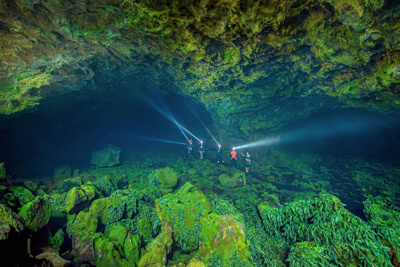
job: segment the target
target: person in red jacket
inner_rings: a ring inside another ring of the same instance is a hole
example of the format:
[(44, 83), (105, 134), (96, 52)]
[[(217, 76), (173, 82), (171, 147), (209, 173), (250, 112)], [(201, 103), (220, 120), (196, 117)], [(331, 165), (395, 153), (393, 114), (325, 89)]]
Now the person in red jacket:
[(237, 152), (236, 152), (234, 147), (233, 146), (231, 153), (231, 159), (233, 167), (237, 168)]

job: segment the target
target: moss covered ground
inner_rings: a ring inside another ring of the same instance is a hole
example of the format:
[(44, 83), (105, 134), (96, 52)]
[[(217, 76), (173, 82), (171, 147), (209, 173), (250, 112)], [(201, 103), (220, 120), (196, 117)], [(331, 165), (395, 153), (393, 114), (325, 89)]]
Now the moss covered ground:
[[(20, 232), (23, 225), (36, 236), (45, 236), (49, 245), (58, 250), (60, 254), (67, 253), (77, 262), (90, 262), (98, 266), (131, 266), (135, 263), (139, 266), (190, 266), (189, 262), (207, 266), (388, 266), (399, 263), (400, 214), (399, 187), (398, 180), (400, 169), (387, 164), (365, 161), (359, 158), (324, 158), (314, 155), (294, 155), (276, 150), (266, 157), (255, 160), (250, 173), (246, 175), (246, 183), (232, 188), (221, 185), (218, 178), (223, 173), (232, 178), (237, 171), (228, 164), (217, 164), (213, 158), (202, 160), (184, 157), (186, 152), (165, 154), (169, 152), (131, 154), (119, 166), (108, 168), (90, 167), (79, 174), (83, 184), (61, 193), (63, 186), (49, 188), (44, 181), (36, 181), (41, 189), (46, 193), (42, 201), (51, 207), (51, 218), (49, 212), (33, 226), (33, 220), (24, 222), (17, 214), (13, 217), (16, 223), (10, 223), (10, 214), (0, 220)], [(2, 202), (25, 219), (27, 210), (37, 206), (38, 198), (22, 197), (22, 188), (10, 187), (2, 190)], [(152, 183), (157, 173), (162, 173), (162, 181), (172, 180), (176, 185), (169, 194)], [(239, 162), (239, 168), (244, 168), (244, 162)], [(11, 201), (10, 195), (15, 195), (15, 199)]]

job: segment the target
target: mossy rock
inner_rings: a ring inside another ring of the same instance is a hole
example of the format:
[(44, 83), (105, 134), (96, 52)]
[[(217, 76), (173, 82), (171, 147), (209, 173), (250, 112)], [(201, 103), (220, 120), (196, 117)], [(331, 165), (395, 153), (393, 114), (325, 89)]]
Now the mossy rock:
[(65, 209), (67, 213), (75, 213), (80, 210), (81, 210), (89, 205), (90, 205), (91, 202), (98, 194), (96, 187), (91, 183), (89, 181), (88, 184), (73, 188), (67, 192), (66, 197)]
[(222, 186), (226, 188), (233, 188), (246, 185), (246, 178), (245, 173), (237, 170), (232, 175), (226, 174), (221, 174), (218, 178), (219, 181)]
[(167, 255), (171, 252), (172, 244), (173, 244), (172, 233), (169, 231), (164, 231), (158, 235), (151, 243), (147, 245), (146, 249), (146, 253), (141, 258), (138, 264), (138, 267), (145, 267), (149, 266), (154, 267), (161, 267), (166, 266), (167, 262)]
[(151, 185), (155, 185), (156, 187), (160, 189), (163, 194), (171, 193), (172, 192), (172, 188), (177, 184), (178, 180), (178, 173), (174, 172), (172, 168), (167, 167), (162, 169), (158, 169), (152, 172), (148, 177), (149, 182)]
[(199, 235), (201, 231), (200, 218), (208, 214), (212, 211), (210, 204), (206, 196), (195, 187), (189, 183), (187, 183), (181, 187), (177, 193), (165, 195), (164, 197), (155, 201), (157, 214), (161, 222), (163, 231), (172, 231), (174, 235), (174, 239), (177, 243), (184, 251), (189, 252), (197, 249), (199, 245)]
[(105, 196), (109, 196), (115, 191), (118, 189), (117, 184), (118, 184), (118, 180), (112, 176), (107, 174), (98, 179), (94, 181), (94, 184), (99, 191)]
[(103, 267), (114, 266), (127, 267), (132, 266), (132, 263), (127, 261), (124, 257), (124, 255), (121, 251), (116, 248), (116, 244), (112, 242), (109, 238), (103, 235), (96, 235), (93, 239), (93, 243), (94, 259), (92, 260), (95, 264), (95, 266)]
[(28, 180), (26, 181), (24, 181), (24, 186), (30, 190), (30, 191), (35, 192), (38, 188), (39, 184), (38, 186), (38, 183)]
[(33, 193), (28, 189), (24, 187), (20, 186), (11, 186), (10, 188), (9, 186), (9, 191), (11, 191), (11, 192), (18, 201), (21, 206), (22, 206), (33, 200), (35, 197)]
[(38, 230), (47, 225), (50, 219), (51, 213), (51, 205), (49, 200), (41, 197), (37, 197), (30, 202), (26, 204), (20, 209), (19, 214), (24, 220), (24, 225), (25, 223), (26, 228), (34, 232), (38, 231)]
[(82, 184), (82, 179), (79, 177), (75, 177), (73, 178), (68, 178), (58, 182), (59, 186), (58, 185), (59, 189), (58, 190), (61, 194), (66, 192), (70, 190), (75, 187), (80, 187)]
[(149, 241), (152, 235), (153, 230), (153, 226), (149, 218), (145, 217), (143, 218), (142, 218), (138, 221), (139, 233), (140, 237), (146, 242)]
[(212, 213), (200, 219), (202, 230), (200, 236), (200, 241), (199, 254), (204, 263), (209, 264), (215, 256), (222, 260), (222, 266), (230, 266), (234, 261), (235, 263), (242, 262), (244, 264), (248, 263), (248, 258), (250, 254), (248, 250), (250, 243), (248, 239), (246, 238), (245, 229), (243, 225), (231, 215), (219, 215), (215, 213)]
[(92, 151), (92, 156), (90, 162), (90, 164), (95, 165), (98, 167), (113, 167), (119, 165), (120, 163), (119, 159), (120, 155), (121, 149), (115, 146), (111, 145), (110, 145), (105, 148), (101, 150), (93, 152)]
[(51, 247), (58, 251), (60, 251), (60, 249), (64, 241), (64, 238), (65, 234), (63, 230), (62, 229), (58, 229), (58, 231), (52, 237), (51, 233), (49, 234), (48, 243)]
[(18, 233), (22, 232), (25, 228), (21, 221), (23, 221), (22, 217), (15, 213), (9, 208), (2, 204), (0, 204), (0, 227), (1, 225), (0, 232), (0, 241), (8, 238), (11, 231), (14, 231)]
[(113, 224), (110, 228), (107, 236), (113, 243), (117, 245), (119, 249), (123, 252), (124, 257), (130, 262), (134, 262), (135, 264), (138, 262), (141, 243), (139, 235), (130, 233), (127, 228), (119, 224)]

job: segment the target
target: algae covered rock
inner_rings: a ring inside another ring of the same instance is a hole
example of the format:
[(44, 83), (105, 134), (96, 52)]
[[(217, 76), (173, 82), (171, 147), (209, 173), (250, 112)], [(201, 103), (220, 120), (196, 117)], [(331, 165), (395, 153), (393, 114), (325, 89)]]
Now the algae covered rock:
[(172, 231), (174, 235), (174, 239), (181, 248), (185, 251), (192, 251), (197, 249), (199, 245), (199, 235), (201, 231), (200, 218), (208, 214), (212, 211), (210, 204), (206, 196), (195, 187), (189, 183), (187, 183), (181, 187), (177, 193), (165, 195), (163, 198), (155, 200), (157, 214), (162, 224), (162, 230)]
[(35, 232), (44, 226), (48, 224), (51, 214), (51, 205), (49, 200), (37, 196), (34, 200), (26, 204), (20, 209), (19, 214), (24, 220), (26, 228), (34, 232)]
[(67, 213), (74, 213), (81, 209), (82, 209), (86, 206), (88, 206), (91, 202), (97, 195), (97, 189), (92, 183), (88, 182), (89, 183), (80, 187), (75, 187), (68, 191), (66, 198), (65, 209)]
[(158, 169), (154, 171), (148, 176), (149, 182), (151, 185), (155, 185), (158, 188), (164, 193), (168, 193), (172, 192), (172, 188), (177, 184), (178, 180), (178, 174), (168, 167), (162, 169)]
[(147, 253), (141, 258), (139, 262), (138, 267), (161, 267), (166, 266), (167, 262), (167, 256), (171, 251), (172, 246), (173, 242), (172, 237), (172, 233), (169, 231), (164, 231), (158, 235), (151, 243), (147, 245), (146, 249)]
[(207, 264), (215, 258), (220, 258), (224, 266), (230, 266), (234, 261), (235, 263), (242, 262), (244, 264), (248, 263), (249, 252), (248, 250), (250, 243), (245, 234), (245, 229), (243, 225), (231, 215), (219, 215), (215, 213), (210, 214), (201, 218), (201, 224), (202, 230), (200, 236), (200, 241), (199, 254), (202, 260)]
[(104, 195), (106, 196), (110, 196), (112, 193), (118, 189), (117, 185), (118, 181), (113, 176), (109, 175), (105, 175), (103, 176), (95, 181), (94, 180), (94, 184), (99, 191)]
[(92, 151), (92, 156), (90, 162), (90, 164), (95, 165), (98, 167), (111, 167), (116, 166), (120, 164), (119, 158), (120, 156), (121, 149), (115, 146), (111, 145), (110, 145), (105, 148), (101, 150), (93, 152)]
[(219, 181), (222, 186), (226, 188), (233, 188), (246, 185), (246, 178), (245, 173), (237, 170), (232, 175), (226, 174), (221, 174), (218, 178)]
[(63, 180), (59, 182), (59, 193), (64, 193), (68, 191), (74, 187), (78, 187), (82, 185), (82, 181), (80, 177), (76, 177), (72, 178), (68, 178)]
[(17, 199), (20, 205), (22, 206), (33, 200), (35, 197), (33, 193), (28, 189), (24, 187), (20, 186), (12, 186), (8, 188), (11, 192), (13, 196)]
[(139, 235), (131, 233), (127, 228), (119, 224), (115, 224), (110, 227), (108, 237), (113, 243), (117, 245), (120, 250), (124, 252), (124, 257), (130, 262), (134, 262), (136, 263), (139, 259), (139, 255), (141, 243)]
[(3, 240), (7, 239), (12, 231), (19, 233), (25, 229), (24, 225), (21, 223), (22, 219), (22, 217), (15, 213), (9, 208), (2, 204), (0, 204), (0, 240)]
[(59, 251), (64, 241), (65, 232), (61, 229), (59, 229), (52, 237), (51, 233), (49, 233), (48, 244), (54, 249), (58, 251)]

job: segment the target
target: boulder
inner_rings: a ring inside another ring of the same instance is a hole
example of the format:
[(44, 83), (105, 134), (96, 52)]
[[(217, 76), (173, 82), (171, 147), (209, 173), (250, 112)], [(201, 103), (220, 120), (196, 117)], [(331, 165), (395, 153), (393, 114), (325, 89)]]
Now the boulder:
[(172, 192), (173, 187), (177, 184), (178, 180), (178, 174), (168, 167), (162, 169), (158, 169), (152, 172), (148, 177), (148, 178), (150, 184), (155, 186), (159, 189), (160, 189), (162, 193), (166, 194)]
[(38, 188), (38, 183), (28, 180), (26, 180), (23, 182), (25, 187), (29, 189), (30, 191), (35, 192)]
[(131, 233), (127, 228), (119, 224), (113, 224), (110, 228), (108, 235), (108, 237), (113, 243), (117, 245), (120, 250), (124, 252), (124, 256), (128, 261), (136, 264), (138, 262), (141, 243), (139, 235)]
[(166, 231), (172, 231), (177, 245), (187, 252), (193, 251), (197, 249), (199, 245), (199, 235), (201, 231), (200, 218), (210, 213), (212, 210), (211, 206), (206, 196), (195, 187), (189, 183), (184, 184), (176, 194), (169, 194), (164, 196), (160, 199), (155, 200), (157, 214), (161, 222), (162, 229)]
[(237, 264), (241, 262), (244, 263), (237, 266), (245, 266), (245, 263), (248, 263), (248, 258), (250, 254), (248, 250), (250, 243), (245, 234), (245, 229), (243, 225), (231, 215), (219, 215), (215, 213), (211, 213), (201, 218), (201, 228), (199, 254), (204, 263), (209, 263), (209, 261), (215, 257), (220, 258), (222, 262), (222, 266), (230, 266), (234, 263)]
[(54, 180), (65, 180), (63, 179), (71, 178), (71, 167), (67, 165), (61, 165), (54, 168)]
[(68, 191), (67, 195), (66, 196), (65, 209), (67, 213), (72, 214), (70, 213), (75, 213), (80, 210), (90, 205), (91, 201), (97, 196), (97, 190), (95, 186), (90, 182), (88, 182), (88, 184), (80, 186), (81, 187), (75, 187)]
[(95, 165), (98, 167), (112, 167), (120, 164), (119, 158), (121, 150), (121, 149), (115, 146), (111, 145), (109, 145), (109, 146), (101, 150), (93, 152), (91, 157), (90, 164)]
[(34, 200), (26, 204), (20, 209), (19, 214), (24, 220), (26, 228), (34, 232), (35, 232), (44, 226), (48, 224), (51, 214), (51, 206), (50, 201), (43, 199), (45, 198), (37, 197)]
[(221, 185), (225, 188), (233, 188), (246, 185), (246, 178), (245, 173), (237, 170), (231, 175), (225, 174), (221, 174), (218, 178), (219, 181)]
[(2, 204), (0, 204), (0, 240), (7, 240), (11, 232), (15, 232), (19, 233), (25, 229), (23, 224), (21, 222), (23, 219), (19, 215), (15, 213), (9, 208)]
[(173, 242), (172, 237), (172, 233), (169, 231), (164, 231), (158, 235), (151, 243), (147, 245), (146, 250), (147, 253), (141, 258), (139, 262), (138, 267), (162, 267), (167, 265), (167, 256), (171, 251), (172, 246)]
[(73, 178), (69, 178), (62, 180), (58, 182), (58, 189), (60, 194), (64, 193), (68, 191), (74, 187), (78, 187), (82, 185), (82, 181), (80, 177), (75, 177)]
[(8, 188), (11, 192), (13, 196), (17, 199), (20, 205), (22, 206), (33, 200), (35, 197), (33, 193), (28, 189), (24, 187), (20, 186), (12, 186)]
[(118, 181), (112, 177), (113, 176), (106, 174), (108, 175), (105, 175), (95, 181), (94, 180), (94, 184), (99, 191), (105, 196), (109, 196), (115, 191), (118, 189), (117, 185)]
[(54, 249), (58, 251), (59, 251), (64, 241), (65, 232), (61, 229), (59, 229), (54, 235), (53, 237), (50, 232), (49, 235), (48, 244)]

